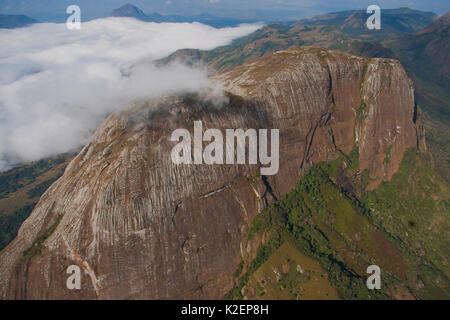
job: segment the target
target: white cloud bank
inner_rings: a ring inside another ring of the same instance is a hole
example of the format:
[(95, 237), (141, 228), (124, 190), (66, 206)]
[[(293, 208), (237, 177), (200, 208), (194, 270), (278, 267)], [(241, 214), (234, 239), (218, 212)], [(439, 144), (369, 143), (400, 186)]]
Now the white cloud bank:
[(152, 96), (177, 90), (199, 90), (211, 87), (205, 71), (175, 64), (159, 69), (150, 64), (141, 64), (128, 75), (122, 72), (140, 61), (160, 59), (179, 49), (186, 48), (209, 49), (228, 44), (234, 39), (255, 31), (260, 26), (246, 25), (234, 28), (217, 29), (197, 23), (188, 24), (162, 23), (148, 23), (126, 18), (106, 18), (83, 23), (81, 30), (68, 30), (64, 24), (37, 24), (27, 28), (0, 31), (0, 171), (22, 162), (32, 161), (71, 150), (87, 142), (93, 130), (97, 128), (105, 116), (135, 98)]

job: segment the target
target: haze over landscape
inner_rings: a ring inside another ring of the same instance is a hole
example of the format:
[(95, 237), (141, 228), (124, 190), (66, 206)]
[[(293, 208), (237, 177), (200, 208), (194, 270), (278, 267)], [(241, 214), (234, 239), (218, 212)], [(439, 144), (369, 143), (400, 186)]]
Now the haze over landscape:
[(4, 170), (14, 164), (32, 161), (71, 150), (84, 144), (106, 115), (122, 106), (131, 100), (170, 92), (206, 89), (212, 86), (207, 78), (206, 70), (175, 64), (158, 68), (152, 65), (152, 61), (167, 56), (178, 49), (191, 48), (208, 50), (229, 43), (234, 39), (255, 31), (259, 26), (243, 26), (235, 28), (217, 29), (200, 24), (150, 24), (127, 18), (109, 18), (84, 23), (82, 32), (69, 33), (63, 24), (37, 24), (25, 29), (17, 29), (0, 33), (0, 43), (8, 43), (0, 54), (0, 134), (2, 138), (0, 145), (0, 170)]
[(0, 12), (6, 14), (25, 14), (42, 21), (66, 21), (65, 9), (72, 4), (76, 4), (83, 8), (84, 19), (91, 19), (107, 16), (112, 10), (125, 4), (130, 3), (140, 8), (146, 13), (150, 14), (156, 12), (163, 14), (177, 14), (185, 16), (193, 16), (205, 13), (223, 17), (236, 18), (247, 20), (252, 19), (263, 21), (296, 20), (324, 13), (347, 10), (363, 10), (372, 4), (376, 4), (385, 9), (404, 7), (425, 11), (430, 11), (440, 14), (448, 12), (448, 1), (444, 0), (415, 1), (407, 0), (384, 0), (375, 2), (366, 0), (335, 0), (331, 1), (315, 0), (193, 0), (136, 0), (132, 1), (122, 0), (79, 0), (75, 2), (68, 0), (48, 0), (44, 1), (26, 0), (17, 1), (13, 0), (0, 0)]

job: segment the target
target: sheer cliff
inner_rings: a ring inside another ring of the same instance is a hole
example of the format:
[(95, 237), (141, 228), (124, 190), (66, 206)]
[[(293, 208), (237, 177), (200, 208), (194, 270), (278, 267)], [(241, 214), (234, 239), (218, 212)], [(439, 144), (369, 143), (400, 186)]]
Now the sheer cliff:
[[(398, 61), (387, 59), (369, 59), (320, 48), (306, 47), (277, 52), (247, 63), (215, 78), (223, 83), (228, 97), (226, 105), (220, 109), (195, 94), (190, 94), (147, 101), (136, 101), (127, 110), (110, 115), (96, 132), (91, 140), (67, 167), (63, 176), (48, 189), (20, 229), (17, 237), (0, 254), (0, 297), (7, 299), (21, 298), (32, 299), (55, 298), (88, 299), (146, 299), (221, 298), (235, 286), (234, 274), (242, 260), (254, 259), (260, 237), (248, 242), (246, 237), (256, 216), (266, 207), (293, 189), (315, 163), (330, 162), (342, 156), (356, 155), (355, 179), (364, 174), (367, 179), (364, 189), (372, 190), (392, 177), (399, 168), (405, 152), (408, 148), (426, 149), (419, 108), (415, 105), (412, 83)], [(174, 165), (169, 155), (174, 144), (169, 137), (176, 128), (192, 129), (194, 120), (202, 120), (204, 128), (263, 128), (280, 130), (280, 169), (276, 176), (259, 177), (258, 165)], [(74, 264), (83, 269), (81, 290), (67, 290), (67, 267)], [(355, 165), (350, 160), (345, 165)]]

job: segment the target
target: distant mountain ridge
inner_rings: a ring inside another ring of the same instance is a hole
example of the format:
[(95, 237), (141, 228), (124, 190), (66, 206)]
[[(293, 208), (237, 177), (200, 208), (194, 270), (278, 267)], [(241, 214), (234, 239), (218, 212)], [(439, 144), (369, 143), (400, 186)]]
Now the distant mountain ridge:
[(352, 10), (325, 14), (316, 16), (310, 19), (303, 19), (293, 24), (294, 26), (307, 25), (321, 25), (334, 26), (352, 36), (366, 36), (373, 38), (384, 39), (417, 32), (432, 24), (438, 17), (434, 12), (424, 12), (407, 8), (399, 8), (397, 9), (382, 9), (381, 14), (381, 30), (369, 30), (366, 26), (366, 21), (370, 15), (364, 10)]
[[(278, 50), (284, 50), (291, 47), (307, 46), (311, 45), (351, 52), (354, 48), (349, 48), (353, 42), (358, 42), (358, 52), (352, 52), (354, 54), (372, 57), (382, 57), (397, 58), (391, 49), (382, 45), (380, 41), (410, 36), (442, 20), (435, 14), (405, 8), (382, 10), (382, 30), (368, 30), (365, 24), (369, 16), (366, 12), (361, 10), (345, 11), (321, 15), (308, 19), (304, 19), (297, 21), (278, 23), (271, 23), (249, 35), (234, 41), (230, 46), (220, 47), (211, 51), (189, 50), (181, 50), (166, 59), (180, 58), (188, 62), (194, 62), (198, 60), (203, 60), (211, 65), (215, 69), (221, 71), (227, 71), (244, 62)], [(407, 21), (415, 26), (405, 27)]]
[(164, 22), (181, 23), (185, 23), (198, 22), (218, 28), (227, 27), (231, 27), (236, 26), (243, 23), (247, 23), (256, 22), (255, 20), (243, 20), (231, 18), (222, 17), (218, 17), (213, 15), (207, 14), (201, 14), (197, 16), (193, 16), (191, 17), (187, 16), (173, 15), (162, 15), (156, 12), (149, 15), (143, 12), (142, 10), (135, 6), (130, 4), (126, 4), (112, 11), (109, 16), (112, 17), (129, 17), (137, 19), (142, 21), (149, 22), (153, 22), (160, 23)]
[(7, 29), (12, 29), (16, 28), (25, 27), (35, 23), (36, 23), (40, 22), (36, 20), (29, 17), (25, 15), (8, 15), (0, 14), (0, 28)]

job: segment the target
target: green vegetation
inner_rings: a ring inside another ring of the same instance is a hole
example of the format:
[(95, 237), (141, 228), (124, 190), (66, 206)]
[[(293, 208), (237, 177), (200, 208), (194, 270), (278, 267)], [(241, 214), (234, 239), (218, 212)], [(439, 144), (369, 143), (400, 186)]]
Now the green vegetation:
[(243, 292), (251, 299), (334, 299), (338, 299), (337, 291), (331, 286), (326, 273), (317, 261), (302, 254), (289, 242), (289, 241), (285, 241), (269, 258), (250, 278)]
[(357, 111), (357, 115), (358, 119), (359, 117), (363, 117), (364, 116), (364, 112), (367, 110), (367, 106), (363, 101), (360, 107)]
[[(383, 183), (376, 191), (364, 192), (358, 198), (336, 185), (330, 178), (332, 173), (345, 162), (352, 167), (357, 167), (358, 149), (354, 148), (348, 156), (343, 155), (335, 162), (316, 164), (297, 185), (295, 189), (258, 214), (248, 234), (249, 241), (257, 234), (270, 239), (260, 246), (255, 259), (247, 263), (242, 271), (242, 265), (235, 275), (242, 274), (236, 287), (226, 295), (225, 299), (241, 299), (249, 294), (256, 298), (291, 297), (307, 297), (317, 291), (298, 291), (298, 286), (305, 286), (306, 281), (300, 274), (287, 272), (287, 280), (272, 281), (264, 290), (261, 285), (261, 279), (270, 279), (267, 264), (273, 265), (270, 261), (285, 243), (289, 243), (301, 255), (314, 259), (326, 273), (329, 281), (343, 299), (385, 299), (395, 297), (440, 298), (449, 297), (448, 287), (449, 283), (447, 261), (449, 244), (447, 235), (449, 206), (447, 189), (430, 168), (430, 159), (414, 150), (407, 151), (399, 171), (390, 182)], [(371, 264), (379, 264), (383, 273), (383, 290), (368, 291), (365, 284), (366, 268)], [(368, 180), (368, 171), (361, 174), (361, 180)], [(435, 241), (436, 236), (443, 240)]]
[[(12, 241), (15, 237), (21, 225), (25, 219), (27, 219), (30, 214), (34, 208), (37, 202), (32, 202), (28, 204), (25, 203), (17, 209), (12, 212), (12, 214), (0, 215), (0, 250), (6, 247), (8, 243)], [(38, 184), (34, 187), (27, 191), (27, 195), (29, 199), (38, 199), (59, 176), (58, 176)]]
[[(341, 189), (334, 184), (320, 166), (315, 166), (299, 183), (297, 187), (273, 205), (269, 207), (256, 217), (250, 233), (270, 234), (270, 240), (259, 248), (256, 259), (250, 263), (238, 286), (225, 297), (228, 298), (242, 298), (241, 291), (246, 285), (251, 275), (266, 262), (269, 258), (281, 245), (287, 241), (291, 242), (296, 249), (306, 256), (316, 259), (328, 274), (330, 281), (343, 298), (370, 298), (370, 295), (381, 298), (386, 296), (379, 292), (370, 293), (365, 286), (364, 269), (372, 259), (390, 264), (380, 255), (381, 251), (371, 247), (377, 243), (365, 244), (365, 237), (373, 238), (372, 233), (378, 235), (375, 230), (362, 215), (358, 214), (349, 198), (341, 193)], [(356, 242), (352, 237), (359, 232), (364, 232)], [(359, 255), (357, 259), (350, 259), (351, 254)]]
[(22, 167), (12, 169), (3, 173), (0, 173), (0, 199), (8, 197), (8, 195), (29, 184), (33, 182), (39, 176), (50, 170), (54, 167), (65, 162), (67, 160), (64, 156), (60, 156), (53, 158), (43, 159), (33, 163), (30, 165), (26, 165)]
[(18, 167), (0, 174), (0, 250), (6, 247), (15, 237), (22, 223), (30, 214), (41, 196), (63, 173), (65, 168), (73, 154), (65, 154), (51, 158), (45, 159)]
[(445, 181), (448, 187), (450, 180), (450, 126), (445, 125), (437, 121), (433, 120), (425, 121), (426, 134), (427, 146), (429, 151), (433, 156), (434, 169), (436, 173), (442, 177)]
[(31, 258), (42, 253), (42, 245), (45, 240), (53, 233), (60, 222), (63, 216), (61, 215), (57, 217), (55, 221), (42, 235), (37, 238), (30, 248), (29, 248), (23, 252), (23, 257), (26, 258)]
[(27, 205), (18, 209), (13, 212), (13, 214), (4, 216), (0, 216), (0, 250), (6, 247), (9, 242), (16, 236), (20, 226), (23, 222), (30, 214), (34, 208), (35, 204), (34, 202), (33, 204)]
[(449, 197), (450, 193), (446, 185), (432, 169), (432, 161), (428, 155), (418, 153), (412, 149), (406, 152), (400, 168), (391, 181), (382, 183), (376, 190), (363, 194), (361, 200), (367, 208), (371, 208), (369, 218), (372, 223), (380, 227), (389, 238), (403, 253), (408, 259), (410, 265), (415, 274), (410, 276), (414, 279), (415, 284), (409, 283), (412, 286), (424, 287), (416, 292), (417, 296), (423, 298), (437, 298), (448, 297), (450, 270), (448, 263), (450, 240), (448, 236), (449, 225), (448, 216), (450, 209)]
[(39, 197), (56, 181), (59, 177), (55, 177), (38, 184), (32, 188), (28, 191), (27, 192), (28, 197), (30, 198)]

